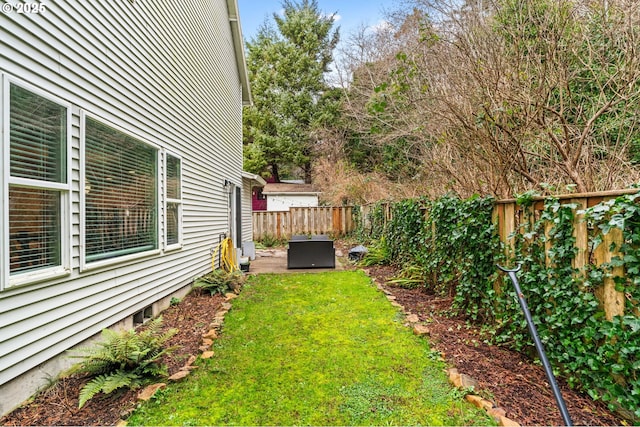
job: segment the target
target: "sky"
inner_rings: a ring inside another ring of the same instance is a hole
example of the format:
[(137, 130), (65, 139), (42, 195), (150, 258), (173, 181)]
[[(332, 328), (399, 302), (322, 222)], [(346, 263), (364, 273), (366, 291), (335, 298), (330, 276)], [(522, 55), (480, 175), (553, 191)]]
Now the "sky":
[[(320, 11), (328, 14), (337, 13), (337, 19), (335, 26), (339, 26), (341, 38), (345, 38), (350, 33), (364, 25), (374, 27), (384, 22), (384, 10), (392, 10), (399, 0), (317, 0)], [(250, 41), (257, 33), (259, 27), (267, 19), (273, 23), (272, 13), (279, 13), (282, 9), (280, 0), (238, 0), (240, 19), (244, 41)]]

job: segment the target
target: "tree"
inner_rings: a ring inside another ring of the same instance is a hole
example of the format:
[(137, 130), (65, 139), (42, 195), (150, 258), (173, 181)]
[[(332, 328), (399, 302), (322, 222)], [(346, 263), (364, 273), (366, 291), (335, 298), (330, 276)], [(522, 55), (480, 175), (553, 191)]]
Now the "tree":
[(508, 143), (514, 156), (514, 170), (534, 187), (558, 177), (581, 192), (610, 188), (621, 183), (618, 179), (622, 176), (628, 177), (633, 168), (629, 161), (629, 148), (637, 137), (637, 128), (633, 114), (640, 100), (640, 72), (636, 45), (640, 29), (635, 12), (620, 2), (613, 2), (605, 9), (594, 3), (588, 4), (577, 1), (556, 2), (548, 0), (529, 1), (501, 0), (495, 15), (493, 31), (509, 63), (508, 74), (501, 73), (503, 84), (484, 86), (484, 92), (493, 94), (477, 113), (482, 115), (482, 122), (493, 130), (498, 138)]
[(299, 3), (291, 0), (284, 0), (282, 4), (284, 11), (283, 17), (274, 13), (275, 28), (268, 22), (264, 22), (255, 39), (247, 43), (249, 75), (255, 104), (244, 109), (245, 151), (245, 169), (254, 173), (264, 174), (269, 172), (278, 183), (283, 170), (300, 169), (306, 182), (311, 182), (311, 163), (315, 153), (314, 149), (318, 139), (316, 130), (319, 124), (331, 118), (335, 111), (335, 95), (325, 96), (329, 88), (325, 80), (325, 76), (333, 59), (333, 51), (339, 41), (339, 30), (332, 30), (335, 15), (325, 15), (320, 11), (316, 0), (303, 0)]
[[(390, 41), (373, 55), (367, 55), (368, 49), (381, 34), (373, 33), (354, 44), (351, 67), (353, 79), (345, 94), (344, 113), (352, 122), (359, 155), (376, 156), (381, 161), (386, 161), (379, 154), (390, 145), (407, 156), (406, 165), (419, 164), (419, 179), (427, 184), (433, 196), (446, 191), (454, 191), (463, 196), (479, 193), (506, 197), (531, 189), (544, 190), (549, 184), (559, 190), (569, 187), (581, 192), (621, 188), (637, 181), (640, 176), (637, 166), (640, 150), (640, 133), (633, 113), (640, 107), (640, 50), (636, 47), (640, 36), (639, 9), (636, 2), (625, 0), (609, 0), (602, 3), (586, 0), (406, 0), (416, 8), (405, 14), (386, 39)], [(395, 167), (399, 179), (405, 180), (410, 176)]]

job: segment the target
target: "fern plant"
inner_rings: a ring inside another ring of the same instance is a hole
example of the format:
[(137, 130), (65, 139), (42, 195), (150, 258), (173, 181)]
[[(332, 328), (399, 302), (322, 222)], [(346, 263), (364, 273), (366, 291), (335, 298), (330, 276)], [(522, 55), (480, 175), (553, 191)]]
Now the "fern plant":
[(388, 265), (390, 260), (390, 256), (388, 247), (384, 238), (383, 237), (368, 247), (368, 252), (364, 256), (359, 262), (359, 265), (363, 266)]
[(81, 358), (81, 362), (73, 366), (67, 373), (72, 374), (83, 374), (94, 378), (81, 389), (79, 397), (79, 408), (100, 392), (107, 394), (121, 388), (137, 389), (153, 378), (167, 375), (167, 367), (160, 363), (160, 357), (173, 351), (175, 347), (164, 348), (165, 343), (178, 332), (175, 328), (165, 332), (161, 331), (162, 317), (158, 317), (147, 324), (146, 328), (139, 332), (133, 329), (118, 332), (108, 329), (102, 330), (102, 341), (91, 347), (85, 347), (73, 350), (79, 354), (72, 354), (70, 358)]
[(222, 294), (233, 291), (234, 292), (240, 289), (245, 279), (244, 275), (238, 271), (234, 271), (228, 272), (222, 269), (217, 269), (196, 279), (193, 286), (195, 288), (206, 290), (212, 295), (219, 293)]

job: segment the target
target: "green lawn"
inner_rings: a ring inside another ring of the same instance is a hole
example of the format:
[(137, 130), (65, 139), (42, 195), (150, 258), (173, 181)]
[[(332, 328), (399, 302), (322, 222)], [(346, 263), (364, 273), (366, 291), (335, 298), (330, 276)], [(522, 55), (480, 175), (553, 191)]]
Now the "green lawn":
[(129, 425), (468, 425), (493, 425), (492, 420), (462, 399), (461, 393), (451, 387), (446, 380), (443, 363), (430, 349), (426, 340), (413, 335), (410, 329), (403, 326), (403, 315), (392, 306), (364, 273), (353, 271), (309, 274), (260, 275), (251, 277), (226, 317), (222, 336), (214, 343), (215, 358), (200, 362), (200, 366), (190, 377), (159, 392), (154, 399), (140, 407), (129, 420)]

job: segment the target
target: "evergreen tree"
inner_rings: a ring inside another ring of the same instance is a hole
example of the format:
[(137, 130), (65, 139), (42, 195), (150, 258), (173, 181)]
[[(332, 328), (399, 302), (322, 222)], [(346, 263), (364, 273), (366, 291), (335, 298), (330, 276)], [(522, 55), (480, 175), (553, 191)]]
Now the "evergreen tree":
[(260, 174), (270, 173), (278, 183), (283, 170), (301, 170), (306, 182), (311, 181), (311, 163), (317, 138), (315, 130), (318, 124), (332, 114), (335, 98), (325, 96), (329, 89), (324, 77), (333, 59), (332, 53), (339, 40), (339, 29), (333, 30), (335, 14), (325, 15), (320, 11), (316, 0), (303, 0), (299, 3), (291, 0), (283, 0), (284, 13), (281, 17), (274, 13), (275, 27), (268, 21), (263, 24), (256, 37), (247, 43), (249, 76), (252, 88), (254, 104), (244, 109), (245, 170)]

